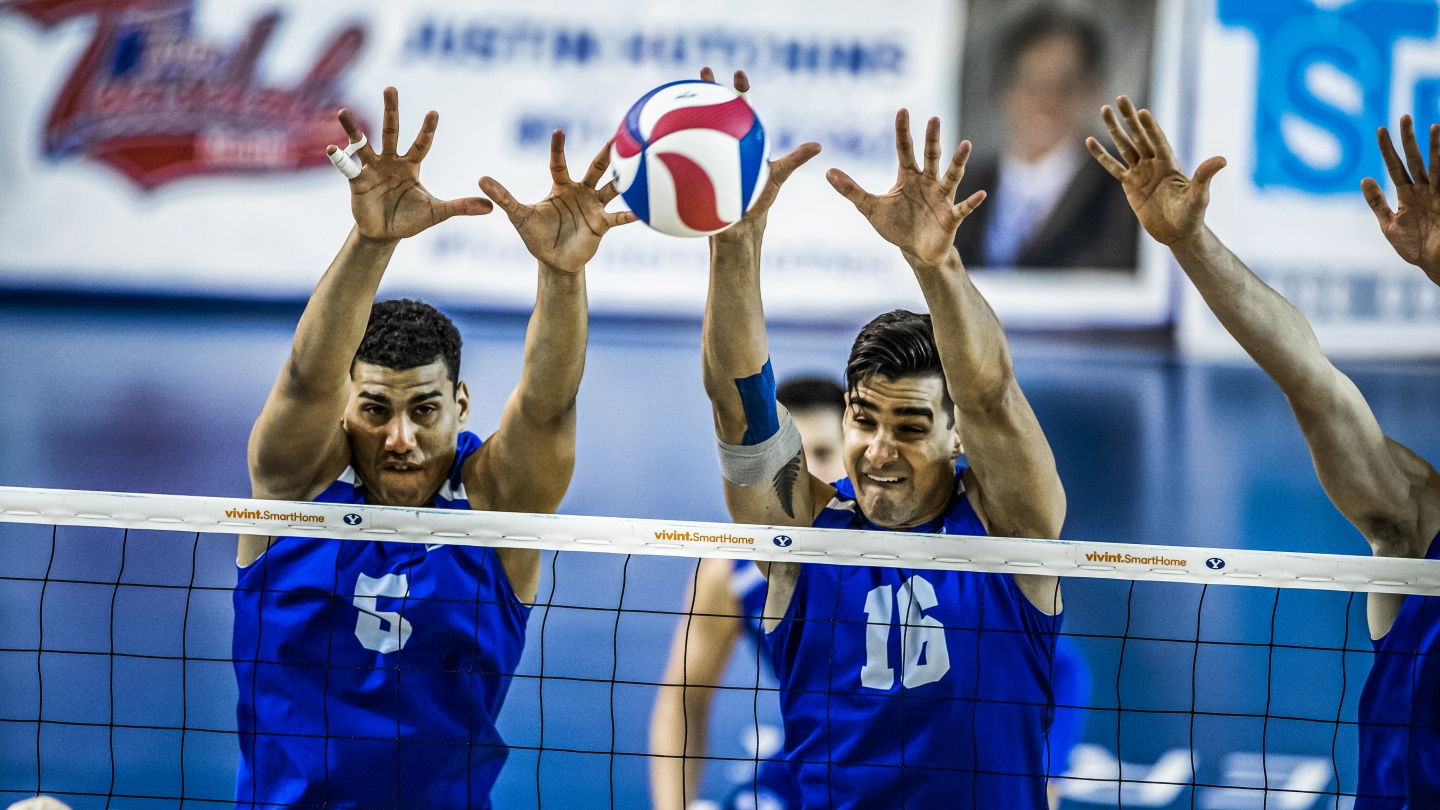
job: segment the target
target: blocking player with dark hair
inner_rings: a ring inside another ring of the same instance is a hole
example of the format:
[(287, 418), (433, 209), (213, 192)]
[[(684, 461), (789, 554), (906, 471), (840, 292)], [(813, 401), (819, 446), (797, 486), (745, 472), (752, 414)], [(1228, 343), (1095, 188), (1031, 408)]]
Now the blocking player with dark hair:
[[(584, 269), (608, 228), (634, 220), (629, 213), (605, 214), (614, 186), (596, 189), (608, 163), (608, 145), (577, 184), (566, 169), (563, 132), (553, 134), (550, 158), (552, 193), (536, 206), (520, 205), (497, 181), (481, 178), (487, 199), (437, 200), (418, 182), (419, 169), (433, 139), (439, 116), (430, 111), (408, 153), (398, 154), (398, 94), (385, 89), (382, 149), (359, 148), (360, 171), (348, 182), (355, 227), (310, 298), (296, 331), (293, 348), (249, 438), (249, 469), (256, 498), (553, 513), (567, 490), (574, 465), (575, 401), (584, 366), (588, 316)], [(235, 597), (234, 663), (239, 683), (237, 806), (490, 807), (488, 795), (507, 755), (495, 721), (523, 648), (526, 621), (539, 579), (539, 551), (343, 541), (297, 537), (241, 536)], [(486, 441), (467, 431), (470, 403), (467, 384), (459, 379), (461, 335), (447, 317), (426, 304), (408, 300), (373, 302), (385, 269), (398, 243), (452, 217), (492, 211), (491, 199), (505, 211), (539, 265), (538, 295), (526, 336), (521, 380), (507, 400), (497, 429)], [(364, 139), (348, 110), (339, 117), (353, 144)]]
[[(751, 637), (756, 644), (755, 661), (770, 669), (759, 624), (765, 600), (765, 579), (753, 560), (701, 558), (683, 604), (686, 613), (677, 625), (661, 687), (657, 692), (649, 733), (651, 801), (656, 810), (684, 810), (697, 797), (706, 759), (711, 703), (741, 636)], [(809, 376), (789, 379), (777, 386), (775, 397), (795, 419), (809, 471), (827, 482), (846, 476), (841, 459), (845, 390), (829, 377)], [(767, 758), (756, 766), (754, 776), (733, 789), (723, 810), (760, 806), (769, 810), (798, 810), (801, 804), (781, 763), (768, 758), (774, 751), (757, 750), (758, 756)]]
[[(923, 166), (916, 163), (905, 110), (896, 115), (897, 183), (887, 195), (869, 195), (837, 169), (828, 174), (831, 183), (911, 265), (933, 317), (895, 311), (866, 326), (852, 351), (842, 453), (848, 478), (831, 485), (809, 474), (792, 418), (775, 401), (761, 300), (760, 255), (767, 210), (787, 176), (820, 150), (808, 143), (773, 164), (769, 184), (749, 214), (736, 226), (711, 238), (711, 272), (703, 339), (704, 380), (714, 413), (727, 504), (734, 521), (744, 523), (1043, 538), (1058, 538), (1066, 503), (1048, 443), (1014, 376), (1009, 349), (998, 320), (971, 283), (952, 242), (958, 225), (984, 198), (983, 193), (952, 203), (970, 151), (966, 141), (942, 175), (938, 118), (927, 125)], [(782, 757), (805, 807), (1046, 807), (1045, 740), (1053, 704), (1049, 679), (1061, 605), (1058, 578), (969, 572), (776, 563), (760, 565), (768, 583), (763, 625), (779, 684), (785, 738)], [(957, 472), (955, 462), (964, 452), (970, 467)], [(737, 90), (749, 87), (742, 74), (736, 74)]]
[[(1225, 165), (1224, 157), (1209, 157), (1188, 178), (1154, 117), (1122, 96), (1114, 109), (1102, 107), (1102, 117), (1120, 156), (1117, 161), (1094, 137), (1086, 143), (1094, 158), (1121, 182), (1142, 225), (1153, 238), (1167, 246), (1221, 324), (1285, 394), (1309, 449), (1320, 482), (1335, 506), (1365, 538), (1375, 556), (1440, 560), (1440, 475), (1428, 461), (1386, 435), (1358, 387), (1332, 364), (1302, 312), (1256, 275), (1205, 224), (1210, 182)], [(1367, 597), (1367, 619), (1376, 655), (1358, 704), (1358, 779), (1354, 810), (1440, 808), (1440, 597), (1371, 592)], [(1431, 280), (1440, 283), (1440, 128), (1431, 127), (1428, 171), (1409, 116), (1401, 117), (1403, 163), (1383, 126), (1376, 136), (1400, 201), (1399, 211), (1391, 211), (1378, 182), (1366, 177), (1361, 188), (1388, 240), (1404, 260), (1421, 268)]]

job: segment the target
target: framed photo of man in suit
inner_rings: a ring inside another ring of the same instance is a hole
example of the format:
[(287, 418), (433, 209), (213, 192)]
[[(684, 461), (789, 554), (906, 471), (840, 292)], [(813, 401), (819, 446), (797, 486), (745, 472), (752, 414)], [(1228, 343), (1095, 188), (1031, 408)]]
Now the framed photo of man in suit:
[(1011, 326), (1158, 325), (1170, 317), (1164, 258), (1147, 264), (1144, 237), (1119, 185), (1085, 150), (1086, 136), (1104, 136), (1098, 109), (1121, 93), (1146, 106), (1159, 72), (1153, 68), (1157, 27), (1168, 0), (968, 0), (965, 5), (958, 116), (960, 136), (972, 140), (975, 152), (958, 193), (959, 199), (983, 188), (988, 199), (959, 228), (955, 241), (962, 258)]

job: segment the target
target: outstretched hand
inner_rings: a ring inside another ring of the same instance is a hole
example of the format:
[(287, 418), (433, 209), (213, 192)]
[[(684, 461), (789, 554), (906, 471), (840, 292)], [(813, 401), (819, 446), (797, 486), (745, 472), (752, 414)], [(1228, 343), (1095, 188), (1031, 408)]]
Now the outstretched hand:
[[(361, 174), (350, 180), (352, 212), (361, 236), (372, 240), (394, 241), (415, 235), (453, 216), (469, 216), (487, 214), (493, 209), (491, 202), (482, 198), (467, 198), (447, 201), (434, 198), (418, 181), (420, 164), (428, 153), (438, 124), (438, 113), (431, 111), (426, 115), (420, 131), (409, 150), (403, 156), (397, 153), (399, 128), (398, 91), (392, 86), (384, 90), (384, 110), (381, 151), (377, 154), (369, 143), (355, 153), (362, 166)], [(363, 136), (350, 110), (341, 109), (338, 117), (351, 142), (358, 143)], [(326, 154), (333, 154), (339, 149), (331, 144)]]
[(1429, 134), (1430, 165), (1428, 171), (1419, 148), (1411, 116), (1407, 115), (1401, 118), (1401, 140), (1405, 158), (1404, 164), (1395, 151), (1389, 132), (1381, 126), (1377, 133), (1380, 149), (1398, 196), (1398, 211), (1391, 211), (1383, 191), (1375, 179), (1366, 177), (1362, 182), (1362, 193), (1378, 219), (1383, 234), (1397, 252), (1406, 262), (1419, 266), (1433, 282), (1440, 284), (1440, 165), (1440, 124), (1431, 126)]
[(1111, 107), (1102, 106), (1102, 116), (1112, 139), (1124, 162), (1118, 161), (1092, 136), (1085, 143), (1091, 153), (1109, 173), (1122, 183), (1127, 199), (1141, 224), (1154, 239), (1170, 247), (1200, 235), (1209, 198), (1209, 185), (1215, 174), (1226, 165), (1224, 157), (1213, 157), (1203, 162), (1189, 179), (1182, 171), (1165, 135), (1148, 110), (1136, 110), (1128, 98), (1121, 95), (1116, 104), (1126, 123), (1121, 125)]
[(907, 110), (901, 108), (896, 117), (896, 149), (900, 161), (896, 185), (884, 195), (869, 194), (840, 169), (830, 169), (826, 177), (834, 188), (854, 204), (880, 236), (900, 248), (912, 265), (939, 266), (952, 250), (956, 231), (961, 222), (986, 198), (986, 192), (978, 191), (957, 205), (954, 198), (971, 152), (970, 141), (961, 142), (943, 176), (937, 173), (942, 154), (939, 139), (939, 118), (931, 118), (926, 127), (923, 168), (916, 163)]
[(612, 181), (597, 189), (609, 165), (611, 144), (607, 142), (594, 159), (582, 181), (577, 183), (570, 178), (564, 150), (565, 134), (557, 129), (552, 135), (550, 158), (552, 189), (548, 197), (533, 205), (522, 205), (497, 181), (487, 176), (480, 179), (480, 188), (506, 213), (532, 255), (548, 266), (567, 273), (580, 273), (594, 255), (604, 234), (611, 228), (635, 221), (635, 215), (628, 211), (607, 213), (604, 208), (618, 193)]
[[(739, 222), (711, 238), (747, 238), (762, 234), (766, 225), (768, 210), (776, 199), (781, 187), (794, 171), (820, 153), (821, 147), (817, 142), (809, 142), (798, 145), (793, 151), (770, 163), (768, 179), (760, 195)], [(750, 88), (748, 78), (744, 71), (736, 70), (733, 77), (734, 89), (743, 94), (747, 94)], [(703, 67), (700, 74), (701, 81), (716, 82), (712, 68)]]

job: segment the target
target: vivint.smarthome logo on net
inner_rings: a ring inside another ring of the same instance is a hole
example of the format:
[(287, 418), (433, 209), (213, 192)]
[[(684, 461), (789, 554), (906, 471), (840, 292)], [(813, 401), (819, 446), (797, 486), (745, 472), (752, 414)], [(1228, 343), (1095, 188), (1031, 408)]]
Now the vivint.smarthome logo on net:
[(708, 534), (685, 530), (658, 530), (653, 532), (654, 539), (658, 541), (729, 544), (734, 545), (754, 545), (756, 538), (725, 533), (719, 534)]
[[(290, 524), (305, 524), (326, 525), (327, 517), (322, 514), (307, 513), (298, 511), (280, 512), (258, 509), (239, 509), (233, 508), (224, 510), (225, 519), (232, 520), (278, 522)], [(360, 515), (350, 514), (345, 516), (344, 522), (348, 525), (358, 525), (363, 521)]]
[(1158, 554), (1144, 556), (1132, 553), (1100, 551), (1087, 551), (1082, 554), (1082, 564), (1108, 564), (1137, 565), (1151, 567), (1167, 567), (1184, 568), (1188, 566), (1188, 560), (1169, 557)]

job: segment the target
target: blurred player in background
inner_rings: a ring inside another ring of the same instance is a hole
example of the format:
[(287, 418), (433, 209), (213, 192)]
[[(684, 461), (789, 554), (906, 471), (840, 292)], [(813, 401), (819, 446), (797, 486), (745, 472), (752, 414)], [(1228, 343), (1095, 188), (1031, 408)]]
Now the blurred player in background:
[[(985, 195), (952, 204), (970, 149), (965, 142), (941, 176), (938, 118), (927, 125), (923, 167), (915, 162), (906, 111), (896, 118), (898, 184), (885, 196), (868, 195), (838, 169), (828, 179), (911, 264), (934, 318), (900, 310), (880, 316), (861, 330), (848, 361), (844, 456), (847, 478), (832, 486), (809, 473), (793, 418), (776, 402), (760, 293), (760, 251), (768, 210), (787, 176), (820, 150), (808, 143), (772, 164), (769, 183), (750, 213), (735, 226), (711, 238), (712, 258), (702, 349), (705, 385), (712, 402), (729, 511), (739, 523), (1055, 538), (1065, 517), (1064, 495), (1048, 444), (1017, 383), (1001, 325), (970, 282), (953, 246), (956, 228)], [(1045, 740), (1051, 713), (1050, 670), (1061, 605), (1057, 578), (777, 563), (760, 566), (768, 581), (763, 628), (780, 687), (785, 763), (806, 807), (1046, 807)], [(958, 476), (954, 461), (968, 449), (971, 467)], [(736, 74), (736, 89), (749, 89), (744, 74)], [(985, 634), (976, 629), (983, 610)]]
[[(1352, 381), (1332, 365), (1302, 313), (1266, 284), (1220, 242), (1204, 223), (1210, 182), (1226, 161), (1212, 156), (1186, 178), (1154, 116), (1122, 97), (1117, 104), (1124, 126), (1108, 106), (1101, 113), (1123, 162), (1116, 160), (1092, 137), (1087, 146), (1100, 164), (1121, 181), (1140, 222), (1155, 239), (1168, 247), (1221, 323), (1286, 395), (1309, 447), (1320, 482), (1337, 508), (1364, 536), (1377, 556), (1440, 560), (1440, 477), (1430, 463), (1385, 435), (1368, 404)], [(1367, 599), (1367, 618), (1376, 653), (1359, 705), (1359, 759), (1356, 810), (1440, 807), (1440, 598), (1370, 592)], [(1402, 118), (1403, 163), (1384, 128), (1379, 131), (1380, 148), (1401, 201), (1398, 212), (1391, 211), (1377, 182), (1367, 177), (1361, 187), (1385, 234), (1400, 256), (1440, 282), (1440, 126), (1430, 131), (1430, 171), (1426, 170), (1409, 115)]]
[[(539, 265), (538, 295), (527, 333), (524, 368), (493, 435), (483, 442), (465, 429), (470, 415), (468, 387), (460, 379), (460, 333), (446, 317), (428, 305), (409, 300), (373, 302), (397, 243), (454, 216), (484, 215), (493, 208), (487, 199), (437, 200), (418, 183), (439, 119), (430, 111), (408, 153), (398, 154), (398, 94), (385, 89), (382, 149), (359, 148), (360, 169), (349, 182), (355, 227), (315, 289), (297, 328), (292, 351), (250, 435), (249, 466), (255, 498), (552, 513), (567, 491), (574, 465), (575, 402), (584, 367), (588, 317), (584, 269), (608, 229), (634, 218), (603, 211), (615, 190), (594, 188), (607, 167), (608, 146), (578, 184), (569, 179), (560, 131), (551, 139), (552, 194), (536, 206), (521, 205), (496, 181), (483, 177), (480, 187), (506, 212)], [(539, 551), (456, 546), (241, 536), (233, 631), (241, 754), (237, 777), (237, 806), (489, 807), (489, 792), (507, 756), (495, 722), (523, 647), (526, 622), (539, 580)], [(353, 145), (366, 140), (347, 110), (339, 117)]]
[[(701, 784), (708, 745), (710, 708), (716, 689), (720, 684), (742, 630), (756, 642), (756, 658), (767, 658), (759, 624), (765, 598), (765, 579), (753, 561), (702, 558), (685, 602), (687, 613), (677, 628), (663, 682), (653, 710), (650, 734), (650, 770), (652, 801), (656, 810), (683, 810), (695, 799)], [(801, 377), (780, 384), (775, 397), (794, 417), (808, 466), (821, 480), (834, 481), (845, 477), (841, 460), (844, 389), (827, 377)], [(743, 785), (734, 792), (727, 810), (739, 810), (740, 806), (765, 810), (783, 810), (800, 807), (787, 774), (779, 761), (761, 761), (753, 784)]]
[(1050, 7), (1040, 7), (1017, 21), (1000, 39), (994, 73), (1000, 92), (1006, 128), (1004, 155), (968, 170), (958, 189), (957, 202), (982, 189), (988, 192), (987, 203), (971, 214), (957, 230), (955, 244), (966, 266), (989, 268), (1107, 268), (1133, 270), (1137, 267), (1138, 226), (1119, 184), (1085, 155), (1084, 139), (1106, 78), (1105, 40), (1100, 28), (1088, 18)]

